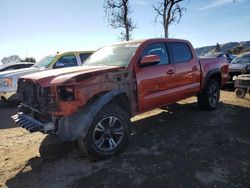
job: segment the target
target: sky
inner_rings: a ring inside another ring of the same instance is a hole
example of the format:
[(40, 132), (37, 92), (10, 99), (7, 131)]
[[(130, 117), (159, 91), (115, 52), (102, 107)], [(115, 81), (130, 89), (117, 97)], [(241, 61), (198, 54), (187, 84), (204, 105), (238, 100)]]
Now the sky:
[[(118, 29), (112, 29), (105, 20), (105, 15), (103, 7), (103, 0), (4, 0), (0, 0), (0, 60), (4, 57), (16, 54), (22, 58), (27, 57), (35, 57), (37, 61), (46, 55), (54, 54), (58, 51), (60, 52), (78, 50), (95, 50), (103, 46), (119, 42), (119, 35), (122, 30)], [(220, 44), (232, 41), (237, 42), (250, 40), (250, 0), (236, 0), (236, 4), (230, 0), (187, 0), (182, 4), (186, 9), (180, 23), (171, 25), (170, 30), (170, 37), (175, 38), (182, 38), (191, 41), (194, 47), (198, 47), (210, 45)], [(164, 36), (161, 23), (154, 23), (156, 14), (151, 6), (162, 0), (130, 0), (130, 4), (133, 11), (131, 15), (136, 25), (136, 29), (133, 32), (133, 39), (139, 39), (160, 37)]]

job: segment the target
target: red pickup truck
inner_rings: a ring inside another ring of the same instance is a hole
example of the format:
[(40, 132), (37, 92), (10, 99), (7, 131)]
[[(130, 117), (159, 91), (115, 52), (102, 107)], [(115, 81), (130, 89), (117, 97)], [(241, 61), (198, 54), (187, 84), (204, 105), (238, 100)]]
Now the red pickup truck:
[(146, 40), (130, 41), (104, 47), (99, 50), (89, 57), (82, 67), (66, 68), (27, 75), (19, 79), (18, 84), (18, 91), (19, 97), (22, 102), (19, 108), (19, 113), (12, 117), (16, 123), (31, 132), (39, 131), (44, 133), (55, 134), (62, 140), (78, 140), (81, 149), (84, 149), (87, 154), (92, 157), (105, 158), (117, 153), (124, 147), (129, 137), (129, 131), (131, 126), (130, 118), (136, 115), (156, 108), (165, 106), (183, 99), (193, 96), (197, 96), (198, 100), (198, 104), (202, 109), (211, 110), (215, 109), (218, 103), (220, 95), (220, 87), (228, 81), (228, 64), (226, 59), (222, 58), (211, 58), (199, 59), (196, 54), (191, 44), (187, 40), (171, 39), (148, 39)]

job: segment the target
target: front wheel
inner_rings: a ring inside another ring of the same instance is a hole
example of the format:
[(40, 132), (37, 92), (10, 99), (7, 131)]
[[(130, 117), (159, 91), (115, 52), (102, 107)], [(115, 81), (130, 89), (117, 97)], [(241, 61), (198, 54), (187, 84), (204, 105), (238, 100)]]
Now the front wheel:
[(108, 158), (120, 152), (124, 148), (127, 143), (129, 135), (129, 131), (128, 129), (130, 125), (130, 119), (128, 114), (122, 108), (118, 106), (113, 104), (109, 104), (102, 109), (95, 117), (89, 129), (85, 138), (81, 138), (78, 140), (80, 148), (85, 152), (90, 159), (103, 158)]
[(218, 80), (214, 79), (210, 79), (207, 84), (208, 85), (204, 88), (203, 92), (198, 95), (198, 104), (201, 109), (208, 110), (213, 110), (217, 107), (220, 97), (220, 89)]

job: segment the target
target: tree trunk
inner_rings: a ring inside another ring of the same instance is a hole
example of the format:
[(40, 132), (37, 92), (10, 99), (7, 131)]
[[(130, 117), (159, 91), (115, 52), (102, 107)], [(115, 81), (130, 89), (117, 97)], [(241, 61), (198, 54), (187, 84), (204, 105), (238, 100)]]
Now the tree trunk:
[(123, 21), (124, 19), (125, 33), (125, 37), (126, 41), (129, 41), (129, 29), (127, 17), (128, 12), (127, 1), (125, 0), (123, 0), (124, 12)]
[(129, 41), (130, 39), (129, 34), (129, 30), (127, 26), (126, 29), (126, 41)]
[(165, 25), (164, 30), (165, 38), (166, 38), (170, 37), (168, 35), (168, 24), (166, 24), (166, 27)]

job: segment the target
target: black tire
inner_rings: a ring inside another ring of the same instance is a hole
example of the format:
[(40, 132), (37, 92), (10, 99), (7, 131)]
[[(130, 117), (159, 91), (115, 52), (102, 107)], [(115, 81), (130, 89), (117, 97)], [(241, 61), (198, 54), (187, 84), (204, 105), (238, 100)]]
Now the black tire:
[(244, 98), (246, 95), (246, 91), (247, 93), (246, 89), (241, 88), (237, 88), (235, 91), (236, 96), (239, 98)]
[(95, 116), (93, 121), (89, 129), (85, 138), (79, 138), (78, 141), (81, 150), (87, 155), (90, 160), (95, 160), (99, 158), (108, 158), (120, 152), (126, 145), (128, 141), (129, 137), (129, 129), (131, 122), (128, 114), (120, 107), (114, 104), (109, 104), (101, 109), (99, 113)]
[(215, 79), (210, 79), (204, 89), (202, 93), (198, 94), (198, 104), (201, 109), (206, 110), (214, 110), (217, 106), (219, 102), (220, 96), (220, 90), (219, 81)]

